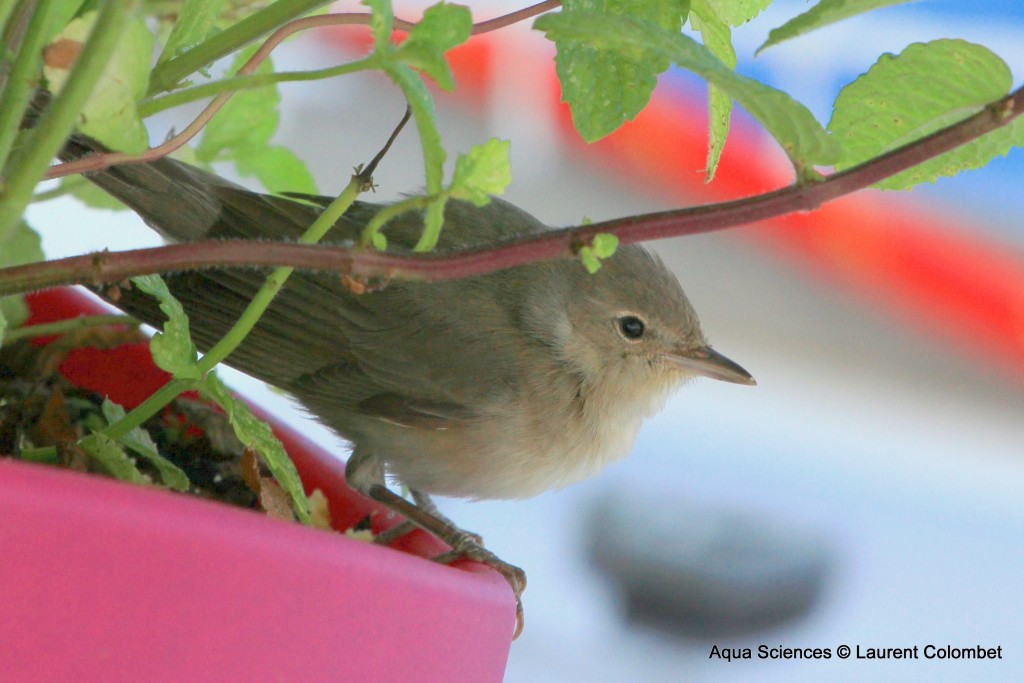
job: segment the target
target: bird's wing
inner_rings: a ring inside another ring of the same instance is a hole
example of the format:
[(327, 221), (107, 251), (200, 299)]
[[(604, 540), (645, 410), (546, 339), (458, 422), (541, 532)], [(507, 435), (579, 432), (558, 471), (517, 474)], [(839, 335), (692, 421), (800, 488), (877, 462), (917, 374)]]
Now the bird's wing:
[[(496, 297), (493, 284), (483, 287), (484, 278), (452, 284), (391, 283), (381, 291), (357, 295), (348, 290), (337, 276), (295, 273), (251, 332), (226, 363), (292, 392), (315, 412), (317, 406), (366, 414), (402, 423), (470, 419), (507, 399), (517, 378), (518, 352), (508, 346), (517, 340), (514, 314), (500, 303), (516, 297)], [(330, 198), (314, 197), (291, 198), (254, 194), (212, 174), (167, 158), (152, 163), (110, 168), (89, 178), (131, 207), (161, 234), (175, 240), (250, 238), (295, 239), (313, 222)], [(171, 292), (180, 299), (191, 320), (194, 340), (200, 349), (208, 349), (229, 331), (265, 279), (261, 271), (232, 269), (175, 274), (166, 278)], [(449, 202), (439, 248), (448, 249), (493, 241), (508, 233), (510, 223), (520, 232), (541, 231), (545, 227), (513, 206), (498, 201), (482, 210), (460, 202)], [(379, 206), (357, 202), (325, 237), (325, 242), (353, 241)], [(419, 239), (423, 221), (412, 213), (389, 222), (386, 229), (390, 245), (409, 248)], [(146, 321), (159, 324), (165, 319), (153, 300), (139, 292), (125, 292), (116, 304)], [(70, 158), (79, 153), (70, 146), (65, 152)], [(498, 273), (497, 278), (521, 278)]]

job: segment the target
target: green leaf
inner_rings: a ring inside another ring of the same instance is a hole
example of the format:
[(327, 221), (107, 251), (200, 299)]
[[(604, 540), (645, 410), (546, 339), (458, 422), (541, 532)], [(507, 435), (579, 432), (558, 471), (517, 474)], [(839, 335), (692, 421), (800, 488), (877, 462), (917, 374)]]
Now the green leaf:
[(151, 354), (156, 365), (177, 378), (188, 379), (197, 379), (202, 376), (197, 366), (197, 351), (191, 340), (188, 320), (180, 303), (169, 291), (163, 279), (158, 275), (147, 275), (132, 278), (132, 282), (140, 289), (158, 300), (160, 309), (168, 316), (168, 320), (163, 326), (163, 331), (155, 334), (150, 343)]
[(275, 193), (288, 191), (314, 195), (318, 194), (315, 181), (305, 164), (290, 150), (284, 147), (275, 145), (268, 145), (255, 150), (248, 148), (239, 151), (235, 159), (236, 169), (244, 176), (255, 176), (266, 189)]
[[(691, 9), (691, 23), (701, 34), (704, 45), (730, 69), (736, 69), (736, 55), (732, 44), (730, 27), (709, 7), (708, 0), (692, 0)], [(708, 83), (709, 131), (708, 150), (705, 173), (705, 182), (710, 182), (714, 177), (721, 154), (729, 132), (732, 107), (732, 99), (713, 84)]]
[[(267, 145), (276, 130), (279, 118), (277, 108), (281, 98), (275, 85), (239, 91), (228, 101), (206, 126), (201, 140), (196, 149), (197, 159), (206, 163), (233, 158), (237, 153), (256, 150)], [(242, 51), (236, 56), (230, 72), (235, 72), (245, 64), (255, 51), (255, 46)], [(259, 65), (254, 73), (271, 73), (273, 69), (271, 60), (267, 59)]]
[(177, 11), (177, 18), (156, 64), (161, 64), (203, 41), (206, 38), (216, 32), (215, 26), (225, 0), (182, 0), (181, 4)]
[[(125, 446), (151, 464), (156, 468), (160, 475), (162, 482), (171, 489), (179, 491), (187, 491), (190, 484), (187, 474), (174, 464), (159, 454), (157, 447), (148, 433), (137, 426), (120, 439)], [(126, 413), (123, 407), (105, 397), (102, 407), (102, 412), (109, 425), (113, 424), (125, 417)]]
[(611, 257), (617, 249), (619, 243), (619, 239), (616, 235), (609, 233), (598, 233), (593, 237), (592, 244), (593, 252), (595, 256), (601, 259), (605, 259)]
[(601, 261), (594, 253), (592, 248), (584, 246), (580, 248), (579, 254), (581, 261), (589, 274), (595, 274), (601, 267)]
[(214, 373), (209, 373), (200, 386), (200, 392), (203, 397), (216, 403), (225, 411), (236, 435), (245, 447), (255, 450), (269, 469), (276, 480), (290, 497), (297, 515), (304, 524), (309, 524), (309, 504), (297, 471), (281, 443), (273, 434), (269, 425), (255, 417), (246, 404), (232, 395)]
[[(305, 165), (289, 150), (269, 143), (278, 126), (280, 95), (275, 84), (237, 92), (208, 124), (196, 152), (197, 161), (207, 164), (217, 161), (232, 160), (242, 176), (254, 176), (271, 192), (288, 191), (317, 194), (315, 182)], [(237, 71), (252, 55), (256, 48), (252, 47), (242, 51), (236, 58), (231, 71)], [(269, 58), (256, 69), (256, 73), (271, 73), (273, 68)]]
[(100, 463), (103, 468), (116, 478), (120, 480), (138, 484), (151, 484), (150, 480), (141, 473), (131, 459), (117, 443), (103, 434), (96, 432), (81, 439), (78, 444), (84, 451)]
[(380, 251), (386, 250), (387, 246), (387, 237), (382, 233), (377, 231), (372, 234), (371, 241), (374, 248)]
[(452, 182), (449, 191), (451, 197), (471, 202), (477, 206), (483, 206), (490, 202), (491, 195), (501, 195), (511, 180), (509, 156), (510, 142), (496, 139), (490, 139), (482, 145), (474, 146), (467, 154), (461, 155), (457, 158)]
[[(799, 171), (813, 164), (832, 164), (837, 156), (837, 147), (811, 113), (787, 94), (736, 73), (724, 64), (705, 47), (687, 36), (625, 18), (612, 18), (591, 13), (563, 12), (559, 14), (546, 14), (536, 20), (534, 26), (555, 40), (585, 42), (599, 47), (603, 50), (628, 55), (657, 54), (697, 74), (716, 86), (746, 109), (779, 143)], [(601, 84), (591, 84), (596, 90)]]
[[(10, 238), (4, 243), (0, 245), (0, 267), (13, 266), (42, 261), (45, 257), (42, 250), (40, 236), (22, 219), (17, 224)], [(4, 317), (6, 326), (13, 328), (20, 326), (29, 316), (29, 310), (24, 300), (24, 295), (13, 295), (0, 298), (0, 314)]]
[[(960, 40), (943, 40), (909, 45), (899, 56), (884, 55), (864, 74), (843, 89), (836, 100), (829, 128), (842, 147), (841, 157), (835, 166), (837, 170), (845, 169), (905, 145), (975, 114), (988, 104), (1006, 95), (1012, 85), (1011, 73), (1004, 62), (985, 47)], [(1024, 123), (1019, 119), (1007, 126), (883, 181), (875, 186), (884, 189), (905, 189), (925, 181), (933, 182), (939, 175), (953, 175), (962, 170), (980, 167), (998, 155), (1005, 155), (1011, 147), (1024, 144)]]
[(466, 41), (470, 35), (472, 20), (469, 9), (463, 6), (446, 4), (442, 2), (427, 9), (422, 18), (395, 53), (397, 58), (409, 66), (422, 71), (428, 75), (445, 91), (451, 91), (454, 87), (454, 81), (444, 54), (449, 49)]
[(791, 19), (781, 26), (771, 30), (766, 41), (756, 50), (755, 55), (769, 47), (798, 36), (853, 16), (875, 9), (898, 4), (903, 4), (913, 0), (822, 0), (809, 10)]
[[(153, 37), (143, 19), (139, 17), (129, 23), (123, 34), (119, 44), (82, 112), (78, 128), (83, 133), (96, 139), (112, 149), (132, 153), (138, 153), (148, 148), (148, 134), (135, 106), (147, 90), (153, 46)], [(49, 89), (58, 92), (68, 78), (73, 61), (66, 50), (51, 49), (46, 59), (43, 70)], [(70, 22), (56, 37), (51, 47), (81, 45), (88, 36), (97, 17), (97, 11), (90, 11)]]
[[(548, 31), (548, 38), (554, 40), (557, 47), (556, 68), (562, 90), (562, 100), (569, 104), (576, 129), (586, 142), (593, 142), (609, 134), (634, 117), (646, 106), (657, 82), (657, 76), (668, 68), (672, 60), (658, 53), (645, 50), (642, 42), (629, 45), (628, 49), (614, 50), (588, 40), (588, 36)], [(621, 19), (632, 18), (639, 25), (648, 25), (674, 34), (680, 31), (688, 3), (676, 0), (568, 0), (559, 15), (546, 15), (537, 20), (534, 28), (541, 28), (544, 19), (556, 18), (568, 24), (580, 16), (596, 16), (614, 25)]]
[(619, 240), (615, 235), (608, 233), (598, 233), (593, 238), (590, 245), (581, 247), (579, 251), (579, 256), (583, 265), (591, 275), (595, 273), (602, 267), (602, 260), (611, 257), (615, 252), (618, 246)]
[(3, 299), (0, 299), (0, 348), (2, 348), (3, 344), (4, 335), (7, 328), (7, 319), (2, 305), (3, 303)]
[(721, 20), (731, 26), (736, 27), (752, 19), (770, 4), (773, 0), (706, 0), (707, 4)]

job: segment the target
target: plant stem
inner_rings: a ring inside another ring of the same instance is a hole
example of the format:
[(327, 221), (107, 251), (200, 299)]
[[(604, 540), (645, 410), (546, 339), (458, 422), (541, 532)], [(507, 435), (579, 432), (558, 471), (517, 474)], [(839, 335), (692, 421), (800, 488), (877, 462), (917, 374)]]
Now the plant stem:
[[(235, 350), (253, 328), (295, 268), (285, 266), (277, 268), (267, 279), (230, 331), (199, 360), (198, 367), (201, 373), (205, 375)], [(103, 434), (117, 441), (136, 427), (140, 426), (183, 392), (198, 388), (202, 380), (184, 379), (172, 379), (121, 419), (103, 430)], [(360, 190), (363, 180), (355, 176), (340, 195), (324, 211), (299, 239), (300, 243), (311, 244), (319, 241), (353, 203)]]
[[(255, 325), (295, 269), (290, 266), (282, 266), (274, 270), (252, 300), (231, 330), (200, 360), (198, 366), (201, 372), (206, 373), (232, 353)], [(297, 241), (302, 244), (314, 244), (320, 241), (327, 232), (353, 203), (360, 191), (362, 178), (354, 177), (339, 196), (333, 201)]]
[(148, 96), (170, 90), (189, 75), (281, 26), (289, 20), (308, 13), (326, 4), (331, 0), (279, 0), (214, 36), (156, 67), (151, 75)]
[(102, 5), (96, 22), (79, 55), (64, 86), (41, 117), (36, 127), (29, 131), (27, 140), (11, 157), (5, 169), (6, 184), (0, 197), (0, 244), (6, 242), (31, 199), (32, 191), (74, 126), (75, 122), (118, 44), (121, 34), (134, 14), (139, 0), (110, 0)]
[(408, 197), (398, 202), (388, 205), (378, 211), (363, 229), (360, 239), (360, 246), (367, 247), (372, 244), (374, 235), (391, 219), (406, 212), (426, 207), (430, 204), (431, 199), (424, 196)]
[(130, 316), (114, 314), (100, 315), (83, 316), (47, 323), (22, 327), (6, 332), (3, 341), (5, 345), (18, 340), (46, 336), (66, 334), (73, 331), (89, 327), (112, 325), (125, 325), (136, 326), (140, 323)]
[[(6, 164), (25, 111), (37, 85), (43, 59), (42, 50), (45, 42), (52, 33), (52, 25), (56, 17), (59, 6), (58, 0), (40, 0), (31, 16), (21, 45), (14, 49), (15, 58), (0, 99), (0, 168), (6, 168)], [(9, 236), (0, 225), (0, 244), (4, 243)], [(14, 46), (4, 45), (4, 49), (10, 49)], [(13, 8), (7, 7), (8, 12)]]
[(140, 116), (144, 117), (197, 100), (227, 92), (236, 92), (283, 82), (306, 81), (324, 79), (375, 68), (374, 60), (367, 58), (355, 62), (318, 70), (255, 74), (233, 77), (177, 91), (143, 102), (138, 108)]
[(191, 379), (172, 379), (159, 389), (149, 396), (141, 403), (126, 414), (123, 418), (103, 429), (101, 433), (116, 441), (121, 439), (135, 428), (140, 427), (149, 419), (156, 414), (181, 394), (198, 388), (199, 381)]

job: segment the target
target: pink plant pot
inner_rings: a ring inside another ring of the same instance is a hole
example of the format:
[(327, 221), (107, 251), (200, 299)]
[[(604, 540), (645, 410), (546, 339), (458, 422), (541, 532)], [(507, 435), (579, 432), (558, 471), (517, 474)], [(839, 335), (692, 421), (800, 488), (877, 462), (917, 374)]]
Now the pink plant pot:
[[(3, 680), (20, 681), (278, 681), (500, 681), (503, 675), (514, 625), (515, 602), (507, 583), (492, 569), (471, 562), (445, 567), (425, 559), (446, 548), (421, 532), (409, 535), (398, 551), (272, 519), (261, 514), (166, 491), (130, 485), (95, 476), (3, 459), (0, 463), (0, 666)], [(59, 369), (70, 381), (131, 407), (168, 378), (151, 363), (146, 343), (105, 351), (85, 349), (72, 352)], [(375, 531), (397, 521), (345, 486), (342, 463), (293, 430), (269, 420), (295, 462), (308, 491), (319, 488), (328, 496), (334, 528), (345, 529), (372, 512)], [(33, 324), (103, 311), (101, 304), (77, 290), (52, 290), (29, 297)]]

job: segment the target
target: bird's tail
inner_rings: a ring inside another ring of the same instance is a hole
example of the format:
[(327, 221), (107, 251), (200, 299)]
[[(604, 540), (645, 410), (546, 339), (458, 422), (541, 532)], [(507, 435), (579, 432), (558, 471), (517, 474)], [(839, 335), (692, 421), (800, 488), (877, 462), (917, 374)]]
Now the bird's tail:
[[(89, 180), (136, 212), (152, 227), (167, 239), (174, 241), (190, 241), (208, 237), (210, 228), (217, 223), (222, 209), (221, 192), (234, 190), (244, 192), (242, 188), (220, 177), (179, 161), (165, 157), (154, 161), (124, 164), (82, 174)], [(77, 132), (67, 140), (57, 157), (63, 162), (75, 161), (111, 151), (99, 142)], [(49, 104), (51, 97), (49, 92), (38, 89), (23, 122), (25, 128), (33, 127)]]

